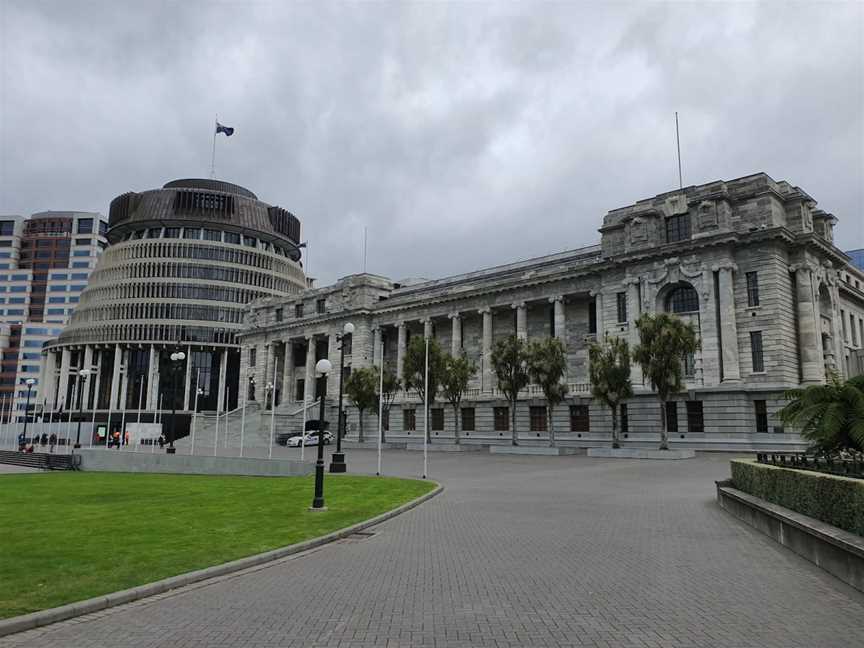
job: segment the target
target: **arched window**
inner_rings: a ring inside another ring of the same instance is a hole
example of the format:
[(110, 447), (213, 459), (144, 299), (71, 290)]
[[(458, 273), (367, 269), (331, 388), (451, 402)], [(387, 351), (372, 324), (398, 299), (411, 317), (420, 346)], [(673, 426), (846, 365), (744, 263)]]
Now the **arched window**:
[(666, 312), (681, 313), (698, 312), (699, 308), (699, 298), (696, 290), (688, 284), (680, 284), (673, 289), (666, 298)]

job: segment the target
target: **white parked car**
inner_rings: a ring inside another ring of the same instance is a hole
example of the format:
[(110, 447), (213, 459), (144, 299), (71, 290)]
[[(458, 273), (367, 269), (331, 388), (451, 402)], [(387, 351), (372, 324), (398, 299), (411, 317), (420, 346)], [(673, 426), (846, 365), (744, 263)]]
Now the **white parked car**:
[[(317, 446), (318, 444), (319, 434), (316, 432), (307, 434), (306, 433), (305, 437), (299, 436), (292, 437), (287, 440), (286, 445), (289, 447), (300, 447), (301, 439), (304, 446)], [(325, 431), (324, 436), (324, 445), (328, 445), (332, 443), (333, 438), (331, 433)]]

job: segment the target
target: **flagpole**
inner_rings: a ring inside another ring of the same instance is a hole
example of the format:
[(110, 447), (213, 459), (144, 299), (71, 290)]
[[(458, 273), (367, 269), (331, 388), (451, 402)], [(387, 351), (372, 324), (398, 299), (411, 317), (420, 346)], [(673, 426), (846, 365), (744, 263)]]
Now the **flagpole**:
[(274, 371), (272, 385), (270, 392), (271, 418), (270, 431), (270, 441), (269, 446), (268, 459), (272, 459), (275, 430), (275, 410), (276, 406), (275, 401), (275, 395), (278, 361), (275, 355), (275, 351), (273, 351), (274, 357)]
[(213, 133), (212, 151), (211, 158), (211, 179), (215, 179), (215, 162), (216, 140), (216, 130), (218, 122), (218, 113), (214, 122)]
[(383, 343), (379, 344), (381, 356), (380, 361), (381, 363), (379, 379), (379, 402), (378, 425), (377, 458), (377, 470), (376, 475), (381, 476), (382, 452), (382, 430), (383, 400), (383, 374), (384, 370), (383, 355)]
[(680, 144), (679, 130), (678, 119), (678, 113), (676, 110), (675, 114), (676, 130), (676, 141), (678, 157), (679, 183), (679, 188), (683, 190), (683, 180), (681, 163)]
[(422, 478), (426, 479), (427, 475), (428, 459), (427, 447), (428, 435), (428, 418), (429, 414), (428, 399), (429, 355), (429, 337), (426, 337), (425, 358), (424, 396), (424, 443), (423, 448), (424, 458), (423, 473)]

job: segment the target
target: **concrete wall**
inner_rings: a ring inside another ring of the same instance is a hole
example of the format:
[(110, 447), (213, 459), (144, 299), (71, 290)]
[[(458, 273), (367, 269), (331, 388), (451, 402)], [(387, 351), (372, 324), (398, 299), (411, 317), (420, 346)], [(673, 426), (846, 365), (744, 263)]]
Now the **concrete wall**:
[(269, 460), (233, 457), (215, 457), (159, 454), (99, 449), (88, 449), (82, 448), (79, 452), (82, 458), (81, 469), (87, 471), (111, 472), (160, 473), (260, 476), (301, 476), (311, 474), (314, 466), (303, 462), (287, 460)]

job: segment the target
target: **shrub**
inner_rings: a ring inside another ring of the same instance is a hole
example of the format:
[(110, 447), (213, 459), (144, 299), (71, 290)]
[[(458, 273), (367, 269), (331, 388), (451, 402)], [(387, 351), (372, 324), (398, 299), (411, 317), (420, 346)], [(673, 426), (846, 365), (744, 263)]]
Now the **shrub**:
[(864, 480), (759, 464), (752, 460), (733, 460), (731, 464), (732, 480), (735, 488), (751, 495), (864, 537)]

